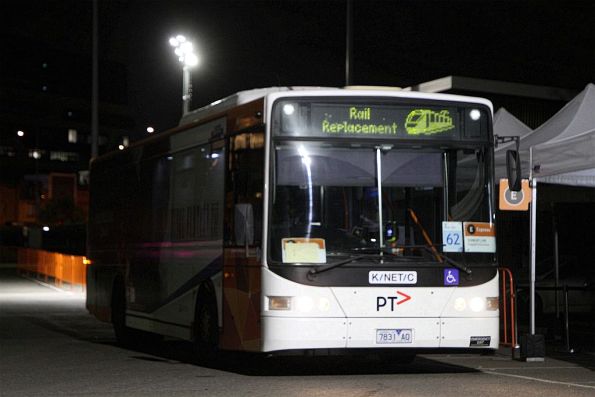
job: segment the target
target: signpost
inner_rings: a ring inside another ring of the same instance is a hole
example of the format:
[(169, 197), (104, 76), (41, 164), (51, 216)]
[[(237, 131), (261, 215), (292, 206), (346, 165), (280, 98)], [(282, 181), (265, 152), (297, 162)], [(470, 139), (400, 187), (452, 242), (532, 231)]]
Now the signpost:
[(500, 179), (499, 200), (499, 209), (505, 211), (527, 211), (529, 207), (529, 203), (531, 202), (531, 189), (527, 179), (522, 179), (522, 188), (518, 193), (509, 189), (508, 180), (506, 179)]

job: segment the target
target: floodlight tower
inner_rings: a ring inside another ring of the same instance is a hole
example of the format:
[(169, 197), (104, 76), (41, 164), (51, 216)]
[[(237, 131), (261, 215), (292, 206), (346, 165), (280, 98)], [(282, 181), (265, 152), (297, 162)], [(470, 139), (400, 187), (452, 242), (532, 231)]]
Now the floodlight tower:
[(190, 75), (190, 69), (198, 65), (199, 61), (198, 57), (194, 52), (193, 43), (184, 36), (182, 35), (178, 35), (169, 39), (170, 46), (174, 47), (174, 51), (183, 67), (183, 114), (186, 114), (189, 110), (192, 94), (192, 85)]

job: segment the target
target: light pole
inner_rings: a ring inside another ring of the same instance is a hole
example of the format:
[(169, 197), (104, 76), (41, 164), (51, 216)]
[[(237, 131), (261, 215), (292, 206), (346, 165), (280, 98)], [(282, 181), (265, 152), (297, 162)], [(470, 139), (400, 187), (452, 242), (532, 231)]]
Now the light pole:
[(183, 64), (183, 114), (186, 114), (189, 110), (192, 94), (192, 85), (190, 75), (190, 69), (198, 65), (199, 61), (198, 57), (194, 52), (193, 44), (182, 35), (178, 35), (169, 39), (170, 45), (175, 48), (174, 52), (178, 57), (179, 61)]

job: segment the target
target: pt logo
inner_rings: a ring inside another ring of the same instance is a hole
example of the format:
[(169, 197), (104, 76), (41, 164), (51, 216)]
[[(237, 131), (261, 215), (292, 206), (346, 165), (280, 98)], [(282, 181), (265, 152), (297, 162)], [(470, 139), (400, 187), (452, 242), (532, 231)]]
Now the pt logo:
[(404, 303), (411, 299), (412, 297), (400, 291), (396, 291), (397, 296), (389, 296), (383, 297), (381, 296), (377, 297), (376, 311), (379, 311), (383, 308), (390, 309), (391, 312), (395, 310), (395, 307)]

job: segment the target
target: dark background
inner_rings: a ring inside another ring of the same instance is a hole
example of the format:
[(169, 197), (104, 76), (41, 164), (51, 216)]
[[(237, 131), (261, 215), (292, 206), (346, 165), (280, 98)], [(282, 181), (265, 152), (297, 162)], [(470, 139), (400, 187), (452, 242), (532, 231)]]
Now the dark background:
[[(100, 68), (100, 96), (113, 91), (109, 86), (119, 86), (115, 100), (129, 105), (134, 124), (130, 136), (142, 136), (148, 124), (160, 131), (176, 125), (181, 113), (181, 68), (168, 43), (168, 37), (181, 33), (193, 38), (203, 62), (193, 73), (194, 95), (192, 109), (241, 90), (276, 85), (305, 85), (342, 86), (345, 82), (345, 1), (119, 1), (99, 0), (99, 52), (101, 61), (110, 61), (122, 66), (123, 73), (110, 72), (109, 67)], [(455, 75), (553, 86), (581, 90), (587, 83), (595, 81), (595, 7), (593, 2), (507, 1), (353, 1), (353, 84), (406, 86), (449, 75)], [(38, 54), (27, 51), (29, 41), (50, 49), (81, 54), (79, 71), (84, 77), (77, 80), (82, 95), (91, 95), (92, 2), (80, 0), (46, 1), (4, 1), (0, 7), (3, 46), (11, 54), (17, 53), (23, 66)], [(10, 78), (2, 68), (3, 78)]]

